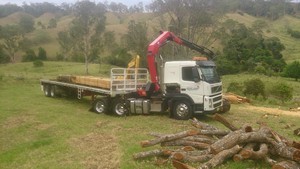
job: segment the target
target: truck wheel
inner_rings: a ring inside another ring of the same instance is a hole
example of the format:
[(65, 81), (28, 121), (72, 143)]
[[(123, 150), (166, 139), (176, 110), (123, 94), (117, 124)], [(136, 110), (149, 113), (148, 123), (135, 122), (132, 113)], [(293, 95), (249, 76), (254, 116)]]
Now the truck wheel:
[(231, 104), (230, 103), (227, 99), (223, 99), (223, 103), (222, 110), (217, 113), (224, 113), (229, 111), (231, 107)]
[(113, 101), (113, 105), (112, 109), (114, 114), (118, 116), (122, 116), (126, 114), (126, 109), (124, 101), (121, 99), (116, 99)]
[(96, 113), (100, 114), (105, 113), (107, 113), (108, 108), (107, 101), (104, 99), (96, 99), (93, 104), (93, 109)]
[(173, 111), (173, 116), (175, 119), (182, 120), (187, 120), (191, 118), (192, 116), (192, 112), (191, 105), (186, 101), (178, 101), (174, 104)]
[(46, 97), (50, 97), (51, 96), (50, 93), (50, 85), (43, 85), (43, 88), (44, 94)]

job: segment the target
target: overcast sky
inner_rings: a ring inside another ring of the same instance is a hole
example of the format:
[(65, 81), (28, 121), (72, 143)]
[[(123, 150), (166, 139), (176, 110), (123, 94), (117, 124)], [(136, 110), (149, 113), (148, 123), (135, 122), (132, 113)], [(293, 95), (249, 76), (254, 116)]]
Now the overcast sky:
[[(0, 4), (5, 4), (9, 3), (13, 4), (22, 5), (24, 1), (25, 2), (28, 4), (32, 3), (36, 3), (47, 2), (52, 3), (58, 5), (59, 5), (64, 2), (69, 3), (74, 3), (80, 0), (0, 0)], [(108, 3), (113, 2), (119, 3), (120, 2), (128, 6), (134, 5), (138, 3), (139, 2), (143, 2), (144, 6), (146, 4), (148, 4), (152, 1), (150, 0), (106, 0), (108, 2)], [(102, 2), (102, 4), (105, 0), (91, 0), (89, 0), (97, 3), (98, 2)]]

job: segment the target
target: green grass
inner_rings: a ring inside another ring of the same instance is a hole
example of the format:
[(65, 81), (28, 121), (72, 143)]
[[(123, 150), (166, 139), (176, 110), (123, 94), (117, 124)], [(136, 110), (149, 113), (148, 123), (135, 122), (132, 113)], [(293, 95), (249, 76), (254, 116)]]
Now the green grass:
[[(155, 168), (168, 169), (173, 167), (169, 164), (159, 166), (155, 165), (155, 158), (139, 161), (133, 161), (132, 155), (138, 152), (158, 148), (157, 146), (144, 149), (140, 147), (139, 143), (144, 140), (153, 138), (147, 134), (151, 132), (169, 133), (173, 133), (189, 129), (192, 127), (188, 121), (179, 121), (171, 119), (165, 114), (156, 114), (145, 116), (138, 116), (118, 117), (101, 114), (96, 114), (89, 111), (90, 105), (90, 101), (88, 97), (81, 100), (62, 98), (51, 98), (45, 97), (40, 89), (39, 79), (43, 77), (49, 78), (53, 78), (60, 74), (84, 74), (84, 65), (80, 63), (48, 62), (44, 62), (44, 67), (38, 68), (34, 68), (32, 63), (23, 63), (0, 65), (0, 109), (0, 163), (1, 169), (20, 168), (24, 169), (31, 168), (71, 168), (95, 168), (99, 167), (130, 169), (151, 169)], [(296, 128), (299, 121), (299, 117), (291, 116), (283, 116), (278, 117), (269, 115), (268, 118), (263, 118), (264, 112), (256, 112), (241, 105), (232, 105), (231, 111), (223, 115), (238, 126), (248, 123), (253, 124), (254, 128), (259, 126), (255, 123), (261, 121), (266, 123), (276, 131), (281, 134), (289, 138), (300, 141), (292, 133), (292, 129)], [(224, 169), (231, 168), (235, 169), (242, 168), (271, 168), (264, 163), (251, 161), (239, 163), (234, 163), (229, 161), (218, 168)], [(99, 74), (99, 65), (91, 65), (91, 74), (96, 75), (107, 75), (110, 69), (110, 65), (102, 65)], [(243, 80), (251, 77), (249, 75), (223, 76), (224, 85), (226, 86), (232, 80)], [(222, 125), (205, 116), (199, 116), (201, 120), (224, 129)], [(286, 124), (293, 127), (290, 129), (285, 129)], [(276, 78), (270, 78), (270, 81), (276, 82)], [(292, 80), (287, 82), (294, 83)]]

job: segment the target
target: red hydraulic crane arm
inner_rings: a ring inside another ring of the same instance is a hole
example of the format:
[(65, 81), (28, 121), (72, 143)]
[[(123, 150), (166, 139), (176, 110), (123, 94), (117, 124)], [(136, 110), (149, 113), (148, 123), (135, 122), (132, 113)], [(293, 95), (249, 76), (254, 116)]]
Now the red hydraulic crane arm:
[(149, 71), (150, 73), (151, 81), (155, 86), (154, 91), (158, 91), (160, 90), (159, 79), (156, 66), (155, 57), (158, 52), (160, 47), (161, 47), (169, 41), (172, 41), (180, 45), (182, 45), (194, 50), (198, 51), (198, 52), (206, 55), (209, 59), (213, 59), (214, 57), (214, 53), (210, 50), (207, 48), (202, 46), (198, 46), (197, 44), (190, 42), (182, 38), (178, 37), (173, 33), (168, 31), (163, 31), (165, 32), (161, 32), (160, 36), (157, 37), (148, 47), (147, 58)]
[(148, 46), (147, 57), (149, 71), (150, 73), (151, 81), (155, 86), (154, 92), (155, 91), (159, 91), (160, 88), (159, 83), (159, 79), (156, 66), (155, 57), (158, 52), (160, 47), (164, 45), (166, 42), (170, 41), (170, 40), (175, 42), (181, 44), (181, 40), (177, 37), (171, 32), (167, 31), (163, 32), (162, 32), (160, 36), (159, 36)]

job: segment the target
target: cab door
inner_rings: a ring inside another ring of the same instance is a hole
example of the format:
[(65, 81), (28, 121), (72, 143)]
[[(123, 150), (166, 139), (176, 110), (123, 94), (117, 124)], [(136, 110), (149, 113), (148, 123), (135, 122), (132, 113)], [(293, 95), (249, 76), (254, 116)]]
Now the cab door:
[(203, 83), (202, 85), (200, 84), (204, 82), (202, 81), (200, 81), (200, 76), (198, 70), (195, 66), (189, 66), (185, 67), (182, 67), (181, 70), (181, 82), (180, 86), (181, 93), (186, 94), (191, 97), (196, 104), (202, 104), (203, 102)]

